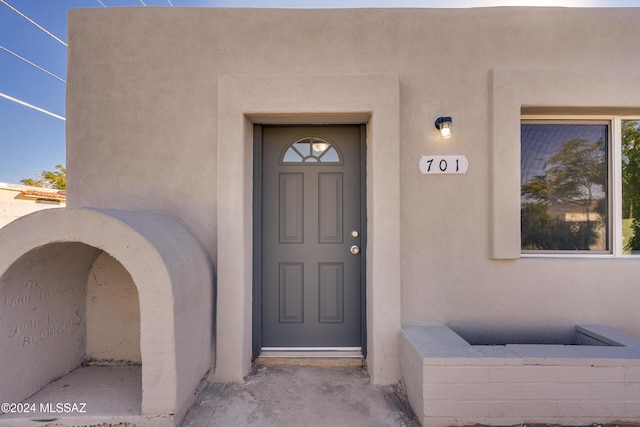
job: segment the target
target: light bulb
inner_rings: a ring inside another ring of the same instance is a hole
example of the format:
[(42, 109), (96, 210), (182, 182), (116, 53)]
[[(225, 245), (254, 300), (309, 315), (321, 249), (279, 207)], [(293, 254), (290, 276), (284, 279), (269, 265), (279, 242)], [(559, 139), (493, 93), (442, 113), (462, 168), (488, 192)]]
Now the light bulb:
[(450, 124), (449, 122), (445, 122), (441, 124), (441, 126), (440, 130), (442, 138), (450, 138), (451, 136), (451, 129)]
[(329, 144), (325, 142), (317, 141), (319, 142), (314, 142), (312, 143), (312, 147), (315, 152), (322, 153), (329, 147)]

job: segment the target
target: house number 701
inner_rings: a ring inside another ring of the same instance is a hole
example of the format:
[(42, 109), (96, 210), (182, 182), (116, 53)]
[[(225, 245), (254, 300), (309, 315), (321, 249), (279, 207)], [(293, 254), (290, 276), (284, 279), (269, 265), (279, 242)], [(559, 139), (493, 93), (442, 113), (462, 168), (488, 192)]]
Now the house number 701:
[(419, 163), (419, 167), (422, 174), (466, 174), (468, 167), (468, 159), (464, 156), (422, 156)]

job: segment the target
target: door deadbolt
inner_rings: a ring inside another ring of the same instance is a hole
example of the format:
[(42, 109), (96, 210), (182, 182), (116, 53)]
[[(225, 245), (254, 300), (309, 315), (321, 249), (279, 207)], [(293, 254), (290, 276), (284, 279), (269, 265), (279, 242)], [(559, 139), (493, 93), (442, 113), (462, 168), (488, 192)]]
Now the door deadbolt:
[(353, 238), (357, 238), (359, 236), (359, 232), (357, 230), (353, 230), (351, 233), (351, 235)]
[(360, 250), (359, 246), (355, 245), (354, 245), (350, 247), (350, 252), (355, 255), (359, 253), (360, 251)]

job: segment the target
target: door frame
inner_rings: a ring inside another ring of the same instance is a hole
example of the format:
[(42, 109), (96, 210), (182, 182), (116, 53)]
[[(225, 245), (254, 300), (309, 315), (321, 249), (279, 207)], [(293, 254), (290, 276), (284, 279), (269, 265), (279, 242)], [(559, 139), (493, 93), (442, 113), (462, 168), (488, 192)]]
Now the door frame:
[(367, 237), (367, 218), (366, 211), (367, 205), (366, 182), (366, 123), (361, 123), (348, 124), (316, 125), (309, 124), (273, 125), (253, 124), (253, 214), (252, 283), (252, 358), (256, 358), (260, 355), (262, 346), (261, 310), (262, 296), (261, 292), (262, 286), (262, 237), (263, 177), (262, 165), (263, 159), (263, 130), (264, 126), (273, 127), (291, 127), (289, 126), (316, 128), (329, 126), (334, 127), (351, 127), (360, 126), (360, 214), (361, 246), (360, 267), (360, 295), (361, 327), (360, 335), (361, 349), (363, 356), (367, 356), (366, 287), (366, 259)]
[(209, 223), (216, 242), (212, 258), (216, 271), (215, 345), (214, 378), (221, 382), (241, 382), (251, 369), (252, 351), (252, 274), (253, 124), (324, 124), (367, 123), (367, 262), (366, 269), (367, 291), (367, 369), (373, 384), (394, 384), (400, 379), (402, 264), (401, 259), (400, 134), (400, 78), (394, 73), (317, 74), (231, 74), (218, 76), (217, 109), (210, 121), (202, 124), (212, 132), (212, 149), (216, 149), (215, 184), (203, 187), (216, 193), (215, 203), (211, 205), (216, 220)]

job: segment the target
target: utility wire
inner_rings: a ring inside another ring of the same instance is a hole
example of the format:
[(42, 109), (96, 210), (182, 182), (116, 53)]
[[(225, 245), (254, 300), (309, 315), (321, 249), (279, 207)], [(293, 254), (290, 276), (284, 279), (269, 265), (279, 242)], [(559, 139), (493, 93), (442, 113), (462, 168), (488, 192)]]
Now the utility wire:
[(143, 6), (147, 7), (147, 6), (144, 2), (143, 0), (140, 0), (140, 2)]
[(107, 7), (101, 0), (97, 0), (99, 4), (100, 3), (102, 6), (102, 7), (106, 8)]
[(172, 0), (167, 0), (169, 5), (172, 7), (174, 7), (174, 6), (171, 1)]
[(66, 47), (68, 43), (66, 43), (41, 26), (24, 14), (10, 5), (4, 0), (0, 0), (0, 2), (22, 17), (41, 30), (47, 34)]
[(11, 101), (27, 107), (43, 113), (63, 121), (66, 121), (65, 117), (60, 116), (56, 114), (33, 105), (24, 101), (14, 98), (1, 92), (0, 93), (0, 97), (4, 98)]
[(64, 83), (66, 83), (66, 81), (60, 77), (37, 65), (12, 51), (1, 45), (0, 44), (0, 49), (1, 49), (12, 55), (17, 58), (42, 71), (47, 74), (55, 78)]

